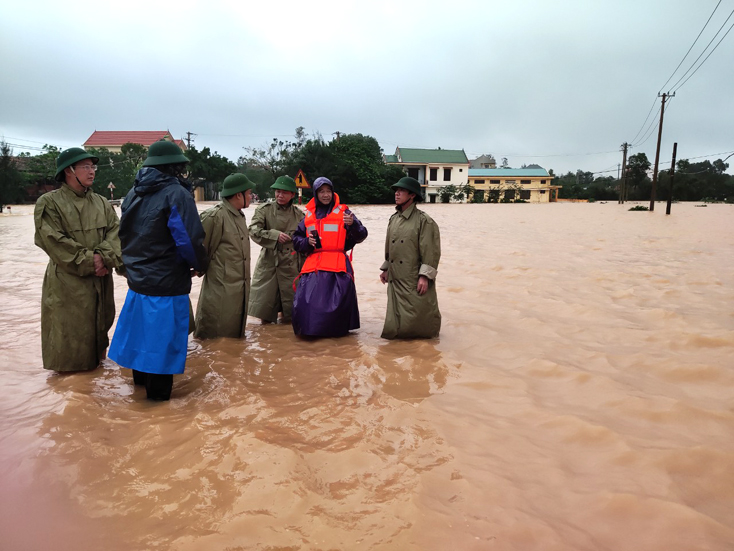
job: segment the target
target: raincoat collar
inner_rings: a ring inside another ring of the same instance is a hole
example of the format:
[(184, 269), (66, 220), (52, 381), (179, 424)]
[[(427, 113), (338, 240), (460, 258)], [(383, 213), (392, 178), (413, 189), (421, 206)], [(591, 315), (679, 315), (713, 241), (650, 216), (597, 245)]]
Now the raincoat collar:
[(400, 210), (400, 209), (396, 204), (396, 211), (399, 215), (405, 217), (403, 218), (409, 219), (416, 208), (415, 202), (408, 207), (408, 208), (404, 210)]
[(66, 183), (64, 182), (61, 187), (67, 194), (70, 193), (78, 198), (83, 199), (87, 197), (88, 192), (90, 188), (85, 188), (85, 190), (79, 193)]
[(244, 213), (242, 211), (235, 208), (232, 205), (226, 198), (222, 198), (222, 202), (224, 206), (230, 213), (241, 216), (244, 216)]

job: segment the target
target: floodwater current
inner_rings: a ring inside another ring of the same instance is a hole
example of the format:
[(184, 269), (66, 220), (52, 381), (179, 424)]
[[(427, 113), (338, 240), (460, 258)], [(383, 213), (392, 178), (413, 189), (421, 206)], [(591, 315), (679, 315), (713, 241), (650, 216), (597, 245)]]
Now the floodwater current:
[[(0, 218), (0, 544), (2, 550), (263, 550), (414, 550), (673, 551), (734, 550), (734, 205), (675, 204), (669, 217), (660, 203), (654, 212), (628, 212), (629, 204), (560, 204), (424, 205), (441, 229), (443, 252), (437, 282), (443, 325), (438, 340), (393, 342), (380, 339), (387, 294), (378, 279), (390, 206), (353, 206), (371, 236), (353, 252), (362, 328), (341, 339), (298, 340), (288, 325), (262, 325), (250, 317), (246, 340), (190, 341), (186, 373), (176, 377), (170, 403), (150, 403), (128, 372), (108, 360), (92, 373), (60, 375), (41, 369), (40, 298), (46, 255), (33, 245), (32, 206), (20, 206)], [(125, 279), (115, 276), (118, 314), (126, 291)], [(201, 282), (197, 280), (191, 298), (195, 304)]]

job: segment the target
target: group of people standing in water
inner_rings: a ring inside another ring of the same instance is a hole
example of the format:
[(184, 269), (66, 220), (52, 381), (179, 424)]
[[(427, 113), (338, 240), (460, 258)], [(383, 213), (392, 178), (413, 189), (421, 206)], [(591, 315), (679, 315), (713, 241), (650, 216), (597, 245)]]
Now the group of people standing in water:
[[(124, 199), (120, 220), (106, 199), (91, 191), (98, 159), (81, 148), (66, 149), (58, 155), (56, 177), (62, 187), (40, 197), (35, 208), (35, 243), (50, 256), (42, 291), (42, 344), (44, 368), (62, 372), (94, 370), (106, 354), (115, 313), (112, 272), (126, 276), (129, 288), (109, 350), (109, 358), (132, 371), (135, 384), (145, 385), (149, 400), (169, 400), (174, 376), (184, 372), (189, 333), (198, 339), (243, 338), (248, 315), (262, 319), (262, 323), (291, 322), (296, 335), (303, 337), (340, 337), (360, 326), (354, 271), (349, 252), (368, 237), (368, 231), (346, 204), (342, 203), (332, 181), (322, 176), (313, 182), (313, 197), (302, 210), (294, 204), (297, 189), (294, 179), (281, 175), (271, 187), (275, 200), (258, 206), (248, 228), (243, 210), (249, 206), (254, 184), (243, 174), (232, 174), (224, 180), (220, 203), (199, 215), (185, 176), (188, 160), (176, 143), (162, 141), (152, 144), (132, 189)], [(441, 322), (435, 283), (440, 255), (440, 236), (437, 224), (415, 205), (422, 199), (419, 181), (406, 176), (394, 184), (396, 209), (389, 222), (379, 280), (388, 285), (388, 304), (382, 338), (433, 338), (439, 335)], [(195, 316), (189, 298), (192, 277), (204, 276)], [(262, 247), (252, 280), (250, 276), (250, 238)]]

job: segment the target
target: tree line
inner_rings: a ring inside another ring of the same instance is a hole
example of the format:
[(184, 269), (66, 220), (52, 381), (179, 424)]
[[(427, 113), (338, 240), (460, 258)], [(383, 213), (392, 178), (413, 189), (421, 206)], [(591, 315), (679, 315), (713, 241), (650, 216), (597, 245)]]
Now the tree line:
[[(329, 176), (344, 202), (355, 204), (371, 204), (392, 203), (394, 196), (391, 185), (406, 174), (399, 166), (385, 164), (380, 146), (375, 138), (359, 134), (340, 134), (327, 142), (319, 133), (307, 137), (303, 127), (297, 127), (292, 140), (274, 139), (266, 146), (249, 148), (234, 162), (207, 147), (200, 150), (193, 146), (184, 153), (190, 160), (188, 178), (193, 185), (204, 189), (206, 199), (214, 199), (225, 177), (234, 172), (245, 173), (255, 184), (255, 192), (261, 199), (270, 196), (270, 185), (281, 175), (294, 176), (300, 168), (311, 183), (318, 176)], [(46, 144), (37, 156), (25, 153), (13, 158), (11, 149), (4, 141), (0, 141), (0, 205), (33, 201), (42, 193), (57, 186), (54, 177), (59, 148)], [(720, 159), (693, 163), (684, 159), (676, 163), (673, 194), (674, 199), (684, 201), (719, 201), (734, 202), (734, 177), (725, 173), (729, 165)], [(87, 150), (100, 158), (93, 190), (110, 198), (110, 183), (115, 198), (124, 197), (133, 185), (135, 176), (146, 156), (146, 147), (128, 142), (117, 154), (103, 148)], [(599, 176), (580, 170), (556, 177), (550, 169), (554, 184), (562, 186), (560, 199), (617, 200), (621, 181), (611, 176)], [(627, 169), (627, 200), (649, 200), (651, 192), (650, 162), (644, 152), (629, 157)], [(471, 196), (475, 202), (481, 200), (469, 185), (447, 186), (439, 193), (441, 202), (460, 201)], [(667, 199), (669, 184), (669, 171), (660, 171), (656, 199)], [(303, 190), (307, 199), (311, 196), (310, 190)]]
[[(676, 163), (673, 181), (673, 199), (681, 201), (705, 201), (734, 203), (734, 176), (724, 173), (730, 165), (722, 160), (695, 162), (683, 159)], [(599, 176), (595, 178), (593, 173), (579, 170), (554, 177), (553, 184), (562, 186), (560, 197), (570, 199), (586, 199), (591, 201), (618, 200), (621, 180), (611, 176)], [(651, 200), (652, 181), (649, 175), (651, 163), (644, 152), (629, 157), (626, 174), (627, 200)], [(670, 188), (670, 170), (663, 170), (658, 172), (658, 182), (656, 188), (656, 200), (667, 200)]]

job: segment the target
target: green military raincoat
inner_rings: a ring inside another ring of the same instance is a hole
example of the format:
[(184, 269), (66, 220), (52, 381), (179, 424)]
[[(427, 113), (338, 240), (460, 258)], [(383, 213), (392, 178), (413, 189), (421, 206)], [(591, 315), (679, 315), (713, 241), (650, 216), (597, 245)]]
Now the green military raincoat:
[[(385, 249), (385, 261), (380, 269), (388, 271), (388, 306), (382, 336), (387, 339), (404, 338), (432, 338), (438, 336), (441, 325), (441, 316), (438, 306), (435, 279), (440, 258), (440, 237), (439, 228), (432, 218), (412, 204), (403, 212), (398, 211), (390, 218), (387, 231)], [(428, 291), (423, 295), (419, 295), (417, 291), (418, 277), (425, 274), (429, 281)]]
[(278, 243), (278, 237), (282, 231), (292, 237), (299, 223), (306, 215), (292, 202), (282, 208), (275, 202), (267, 203), (258, 207), (254, 214), (249, 229), (251, 239), (262, 247), (253, 278), (249, 307), (249, 315), (271, 322), (277, 322), (278, 312), (282, 312), (285, 320), (290, 320), (294, 295), (293, 282), (298, 275), (303, 264), (304, 256), (294, 250), (292, 242)]
[[(105, 356), (109, 341), (108, 332), (114, 322), (115, 310), (112, 270), (122, 266), (121, 249), (118, 233), (120, 220), (107, 200), (94, 192), (78, 193), (64, 183), (61, 188), (42, 195), (37, 201), (34, 214), (35, 230), (34, 243), (48, 254), (49, 260), (43, 281), (41, 313), (42, 353), (44, 368), (56, 371), (77, 371), (94, 369)], [(102, 277), (95, 276), (94, 253), (100, 254), (110, 274)]]
[(248, 303), (250, 284), (250, 245), (245, 215), (233, 207), (227, 199), (223, 199), (221, 203), (202, 213), (201, 218), (206, 235), (204, 243), (209, 259), (209, 266), (203, 280), (196, 313), (194, 337), (205, 339), (222, 337), (235, 338), (243, 338), (248, 312)]

